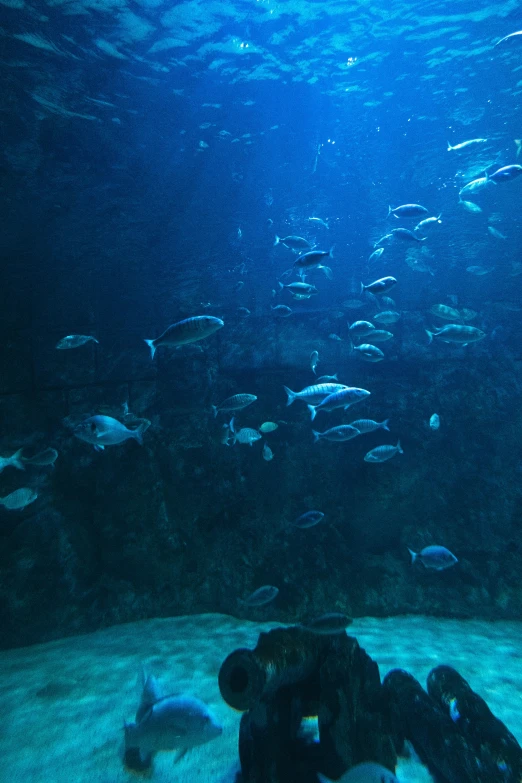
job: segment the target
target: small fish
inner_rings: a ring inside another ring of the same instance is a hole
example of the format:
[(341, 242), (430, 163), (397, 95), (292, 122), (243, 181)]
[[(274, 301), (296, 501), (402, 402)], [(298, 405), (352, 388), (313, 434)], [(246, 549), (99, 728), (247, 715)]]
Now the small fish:
[(250, 316), (251, 312), (248, 308), (244, 307), (238, 307), (237, 312), (241, 317), (246, 318)]
[(332, 258), (333, 247), (328, 251), (311, 250), (299, 256), (294, 263), (294, 268), (309, 271), (316, 268), (322, 268), (323, 266), (322, 262), (328, 258)]
[(296, 399), (302, 400), (308, 404), (315, 404), (320, 402), (326, 397), (334, 393), (347, 388), (344, 384), (334, 383), (319, 383), (304, 388), (301, 392), (294, 392), (284, 385), (283, 387), (287, 395), (287, 406), (291, 405)]
[(254, 442), (260, 440), (262, 436), (258, 431), (252, 428), (241, 428), (235, 435), (235, 442), (245, 445), (252, 446)]
[(221, 433), (220, 442), (224, 445), (229, 446), (233, 446), (235, 443), (235, 437), (234, 418), (234, 416), (227, 425), (227, 423), (223, 424)]
[(462, 320), (466, 322), (474, 320), (477, 316), (479, 314), (475, 311), (471, 309), (466, 308), (462, 308), (460, 311), (460, 315)]
[(390, 205), (388, 208), (388, 216), (393, 215), (398, 219), (402, 217), (417, 217), (424, 214), (428, 214), (428, 209), (418, 204), (406, 204), (396, 207), (394, 210)]
[(522, 31), (516, 31), (505, 36), (496, 42), (495, 45), (496, 46), (505, 41), (514, 38), (514, 37), (522, 35)]
[(434, 545), (423, 548), (418, 554), (408, 548), (411, 558), (411, 564), (414, 564), (418, 559), (427, 569), (440, 570), (444, 570), (456, 564), (459, 560), (448, 549), (443, 546)]
[(388, 325), (395, 323), (400, 320), (401, 314), (395, 311), (388, 310), (382, 311), (373, 316), (373, 320), (380, 324)]
[(352, 337), (364, 337), (370, 335), (375, 330), (375, 326), (371, 322), (365, 321), (356, 321), (349, 326), (349, 332)]
[(407, 241), (421, 243), (419, 242), (424, 242), (427, 238), (420, 238), (416, 237), (414, 233), (408, 229), (402, 228), (397, 228), (390, 231), (392, 239), (398, 239), (402, 241)]
[(425, 219), (421, 221), (415, 226), (414, 231), (425, 230), (429, 227), (433, 226), (435, 224), (441, 224), (442, 222), (441, 218), (442, 212), (436, 217), (430, 217)]
[(372, 343), (381, 342), (385, 342), (393, 338), (394, 334), (386, 330), (379, 330), (375, 329), (371, 334)]
[(244, 600), (239, 599), (239, 603), (252, 607), (257, 607), (265, 605), (273, 601), (279, 593), (279, 588), (270, 585), (266, 585), (259, 588), (252, 593)]
[(0, 457), (0, 472), (2, 472), (6, 467), (11, 466), (20, 470), (25, 470), (25, 467), (22, 461), (24, 459), (22, 456), (23, 448), (20, 448), (13, 454), (9, 457)]
[(470, 326), (457, 324), (449, 324), (434, 332), (425, 330), (429, 338), (429, 345), (435, 336), (445, 342), (459, 344), (464, 346), (470, 343), (476, 342), (484, 338), (486, 334), (478, 328)]
[(440, 426), (440, 418), (438, 414), (434, 413), (430, 418), (429, 423), (430, 429), (434, 431), (438, 430)]
[(314, 420), (318, 411), (325, 411), (329, 412), (339, 408), (347, 409), (353, 405), (365, 399), (370, 396), (370, 392), (366, 390), (354, 387), (346, 387), (341, 390), (331, 394), (326, 397), (318, 404), (307, 404), (311, 414), (311, 420)]
[(282, 238), (276, 235), (274, 245), (282, 244), (289, 248), (294, 249), (298, 249), (311, 248), (312, 246), (306, 239), (298, 236), (292, 236), (290, 235)]
[(96, 415), (86, 419), (75, 427), (73, 431), (75, 436), (84, 441), (93, 445), (98, 450), (103, 450), (105, 446), (116, 445), (121, 443), (129, 439), (135, 439), (141, 446), (143, 443), (143, 434), (149, 426), (149, 422), (143, 422), (135, 429), (129, 429), (123, 424), (110, 416)]
[(4, 497), (0, 497), (0, 505), (2, 505), (9, 510), (21, 510), (36, 500), (39, 494), (35, 490), (28, 488), (21, 488), (11, 493)]
[(274, 422), (268, 421), (266, 422), (265, 422), (259, 427), (259, 431), (264, 434), (267, 433), (272, 432), (278, 429), (278, 424)]
[(488, 274), (494, 271), (495, 267), (489, 267), (489, 268), (478, 265), (471, 265), (466, 268), (466, 272), (467, 272), (476, 276), (483, 276)]
[(327, 229), (329, 229), (329, 227), (328, 222), (316, 217), (309, 217), (308, 220), (310, 222), (321, 225)]
[(348, 309), (352, 309), (354, 310), (359, 309), (364, 306), (364, 302), (358, 299), (347, 299), (342, 302), (342, 306)]
[(507, 240), (508, 237), (493, 227), (492, 226), (488, 226), (488, 232), (494, 237), (500, 239)]
[(317, 268), (321, 270), (327, 279), (332, 280), (333, 278), (333, 274), (332, 269), (328, 266), (323, 265)]
[(516, 155), (517, 160), (520, 155), (522, 148), (522, 139), (515, 139), (514, 141), (517, 149), (516, 154)]
[(244, 286), (244, 281), (240, 280), (232, 287), (232, 290), (235, 292), (239, 292)]
[[(388, 769), (374, 762), (362, 762), (352, 767), (337, 780), (337, 783), (400, 783), (395, 775)], [(318, 773), (318, 777), (321, 783), (332, 783), (332, 781), (320, 773)]]
[(317, 383), (319, 384), (331, 382), (338, 381), (338, 377), (337, 373), (333, 375), (325, 375), (321, 376), (317, 379)]
[(486, 143), (489, 139), (479, 138), (468, 140), (452, 146), (449, 141), (447, 144), (447, 151), (461, 150), (473, 144), (482, 143)]
[(289, 290), (293, 294), (300, 294), (309, 296), (314, 294), (318, 294), (318, 289), (314, 286), (310, 284), (303, 282), (296, 281), (289, 284), (285, 285), (280, 282), (278, 284), (281, 290), (285, 288)]
[(460, 314), (458, 310), (443, 304), (434, 304), (428, 311), (429, 313), (438, 317), (442, 319), (451, 321), (460, 320)]
[(145, 340), (151, 351), (151, 358), (153, 358), (156, 351), (159, 346), (163, 346), (174, 347), (191, 343), (205, 338), (224, 326), (224, 322), (220, 319), (212, 316), (195, 316), (178, 322), (168, 327), (163, 334), (157, 338), (150, 340)]
[(365, 455), (364, 460), (365, 462), (374, 463), (381, 463), (386, 461), (398, 454), (402, 454), (404, 453), (399, 440), (396, 446), (386, 445), (379, 446), (371, 450)]
[(263, 447), (262, 455), (264, 460), (266, 461), (270, 461), (272, 460), (274, 456), (273, 452), (270, 448), (266, 442)]
[(367, 291), (375, 295), (383, 294), (389, 291), (393, 287), (397, 284), (397, 280), (393, 277), (387, 276), (371, 283), (367, 285), (361, 284), (361, 293)]
[(506, 166), (502, 167), (487, 177), (488, 181), (494, 182), (496, 183), (509, 181), (513, 180), (522, 174), (522, 166), (518, 164), (513, 164)]
[(471, 181), (462, 187), (459, 192), (459, 198), (465, 193), (470, 193), (478, 191), (486, 187), (489, 183), (489, 177), (482, 177)]
[(274, 314), (280, 317), (286, 317), (290, 316), (293, 312), (291, 308), (285, 305), (278, 305), (276, 306), (271, 306), (271, 310), (275, 313)]
[(359, 430), (359, 434), (366, 434), (374, 431), (380, 429), (384, 430), (389, 431), (389, 418), (380, 423), (373, 420), (366, 419), (362, 419), (351, 422), (351, 426)]
[(316, 374), (316, 368), (319, 362), (319, 355), (317, 350), (315, 350), (311, 352), (310, 359), (310, 367), (314, 374)]
[(59, 454), (57, 450), (53, 448), (48, 448), (38, 453), (34, 456), (29, 458), (21, 457), (24, 463), (31, 465), (39, 466), (43, 466), (54, 465), (55, 462)]
[(317, 443), (319, 440), (324, 439), (333, 442), (345, 442), (352, 439), (360, 434), (360, 431), (352, 425), (341, 425), (336, 427), (331, 428), (326, 431), (321, 433), (314, 430), (312, 432), (314, 439), (314, 443)]
[(482, 208), (473, 202), (460, 199), (458, 203), (462, 205), (467, 211), (474, 213), (480, 213), (482, 212)]
[(258, 399), (256, 395), (244, 393), (238, 393), (224, 400), (220, 405), (216, 406), (212, 405), (212, 410), (215, 418), (219, 412), (227, 412), (241, 410), (252, 404)]
[(343, 633), (348, 626), (354, 621), (346, 615), (339, 613), (327, 613), (320, 616), (300, 625), (300, 627), (312, 633), (319, 635), (331, 635)]
[(69, 349), (73, 349), (82, 346), (91, 341), (97, 344), (99, 344), (98, 340), (91, 336), (83, 335), (68, 335), (60, 340), (56, 345), (56, 349), (62, 350)]
[(330, 333), (328, 336), (328, 339), (330, 339), (334, 341), (342, 341), (342, 338), (338, 335), (334, 333)]
[(366, 361), (375, 363), (381, 361), (385, 358), (383, 351), (376, 346), (369, 344), (362, 344), (357, 346), (353, 346), (352, 350), (356, 352), (360, 358)]
[(372, 252), (368, 259), (368, 263), (374, 261), (375, 261), (383, 254), (384, 250), (384, 248), (380, 247), (378, 248)]
[(385, 307), (389, 309), (392, 309), (396, 307), (396, 303), (395, 302), (391, 297), (384, 295), (385, 296), (381, 296), (379, 300), (376, 300), (376, 304), (378, 305), (380, 304), (383, 308)]
[(298, 517), (293, 524), (297, 527), (301, 529), (306, 529), (312, 527), (316, 525), (323, 520), (325, 516), (323, 512), (317, 511), (312, 510), (305, 513)]

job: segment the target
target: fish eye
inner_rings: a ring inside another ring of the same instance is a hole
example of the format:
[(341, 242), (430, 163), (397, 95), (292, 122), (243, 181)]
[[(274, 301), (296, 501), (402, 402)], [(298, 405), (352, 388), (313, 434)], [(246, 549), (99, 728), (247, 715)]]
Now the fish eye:
[(92, 421), (90, 425), (91, 432), (93, 432), (93, 434), (96, 430), (96, 426)]

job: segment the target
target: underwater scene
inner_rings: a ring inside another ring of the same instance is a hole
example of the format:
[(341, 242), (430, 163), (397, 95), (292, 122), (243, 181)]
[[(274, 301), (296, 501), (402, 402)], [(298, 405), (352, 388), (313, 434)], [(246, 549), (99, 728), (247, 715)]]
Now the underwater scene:
[(0, 402), (0, 690), (3, 701), (0, 782), (122, 783), (140, 778), (164, 783), (519, 783), (522, 778), (522, 166), (522, 5), (516, 0), (355, 0), (0, 0), (2, 287)]

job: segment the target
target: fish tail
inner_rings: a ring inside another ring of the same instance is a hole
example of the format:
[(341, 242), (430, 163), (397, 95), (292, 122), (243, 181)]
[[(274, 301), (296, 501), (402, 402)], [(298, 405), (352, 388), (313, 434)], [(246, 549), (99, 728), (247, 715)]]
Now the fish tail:
[(311, 421), (313, 421), (315, 419), (316, 415), (316, 410), (315, 406), (311, 405), (307, 405), (308, 408), (311, 414)]
[(297, 394), (289, 389), (289, 388), (285, 386), (283, 387), (287, 395), (287, 401), (286, 405), (289, 406), (294, 402), (297, 396)]
[(277, 246), (281, 241), (280, 237), (277, 234), (275, 237), (274, 246)]
[(20, 448), (16, 453), (12, 455), (11, 460), (11, 464), (16, 468), (20, 470), (25, 470), (25, 466), (22, 461), (23, 460), (22, 453), (24, 448)]
[(388, 209), (387, 217), (389, 217), (391, 213), (392, 214), (393, 211), (391, 206), (389, 204)]
[(426, 334), (427, 334), (429, 339), (429, 343), (427, 344), (431, 344), (433, 339), (434, 333), (426, 329)]
[(328, 252), (328, 256), (331, 258), (333, 258), (333, 252), (335, 245), (332, 245), (329, 250)]
[(279, 289), (281, 292), (284, 288), (284, 284), (279, 281), (278, 282)]
[(404, 452), (401, 446), (400, 441), (399, 439), (396, 447), (399, 454), (403, 454)]
[(411, 564), (413, 565), (415, 562), (418, 556), (418, 554), (410, 549), (408, 547), (408, 551), (411, 557)]
[(390, 431), (389, 424), (390, 419), (387, 419), (383, 421), (381, 425), (381, 428), (387, 431)]
[[(234, 421), (235, 423), (235, 417), (232, 417), (230, 421), (228, 426), (230, 430), (234, 435), (235, 436), (235, 426)], [(235, 437), (234, 438), (234, 443), (235, 441)]]
[(332, 377), (334, 380), (338, 381), (338, 375), (336, 372)]
[(447, 145), (447, 151), (450, 151), (454, 149), (448, 140)]
[(156, 347), (154, 344), (154, 340), (151, 340), (145, 339), (146, 344), (148, 345), (151, 351), (151, 357), (153, 360), (156, 351)]
[(360, 294), (363, 294), (365, 290), (365, 287), (363, 283), (361, 281), (360, 287), (361, 285), (360, 290)]
[(314, 440), (313, 442), (316, 443), (320, 440), (321, 436), (322, 433), (320, 433), (314, 430), (312, 430), (312, 432)]
[(137, 429), (134, 432), (134, 436), (137, 441), (139, 445), (143, 445), (143, 433), (147, 430), (149, 426), (149, 422), (141, 422)]
[(217, 417), (218, 411), (218, 407), (214, 405), (212, 405), (211, 408), (212, 408), (213, 416), (216, 417)]

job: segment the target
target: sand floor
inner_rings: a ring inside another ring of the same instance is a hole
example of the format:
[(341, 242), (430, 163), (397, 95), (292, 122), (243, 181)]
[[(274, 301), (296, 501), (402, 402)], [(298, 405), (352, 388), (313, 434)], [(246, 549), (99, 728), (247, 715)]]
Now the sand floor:
[[(224, 658), (237, 646), (254, 646), (260, 630), (267, 630), (273, 625), (252, 623), (220, 614), (153, 620), (118, 626), (100, 632), (0, 653), (0, 703), (2, 707), (2, 727), (0, 731), (0, 783), (128, 783), (139, 779), (122, 766), (123, 720), (133, 720), (139, 698), (139, 673), (142, 666), (159, 678), (166, 693), (188, 692), (206, 701), (224, 726), (223, 735), (207, 745), (194, 749), (177, 762), (173, 753), (157, 753), (151, 779), (160, 783), (228, 783), (233, 781), (237, 767), (237, 734), (240, 715), (222, 703), (217, 684), (217, 673)], [(348, 630), (379, 664), (382, 677), (390, 668), (406, 668), (424, 684), (430, 668), (444, 662), (457, 668), (521, 742), (522, 738), (522, 623), (443, 620), (421, 617), (403, 617), (386, 619), (358, 618)], [(417, 762), (401, 762), (397, 773), (405, 783), (431, 780)]]

